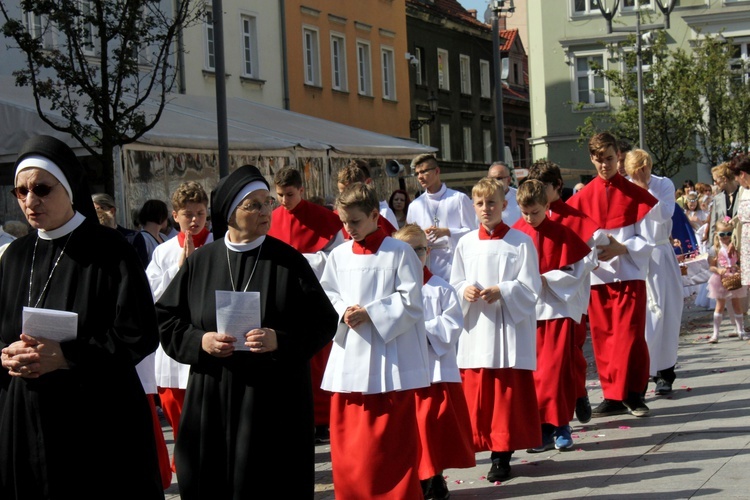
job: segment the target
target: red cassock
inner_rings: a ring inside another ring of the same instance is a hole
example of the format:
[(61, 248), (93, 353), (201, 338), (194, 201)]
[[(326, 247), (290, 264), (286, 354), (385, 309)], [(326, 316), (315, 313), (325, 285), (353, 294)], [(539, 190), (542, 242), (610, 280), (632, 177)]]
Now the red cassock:
[[(644, 280), (626, 280), (592, 286), (589, 307), (589, 322), (597, 367), (605, 398), (620, 401), (626, 399), (630, 393), (640, 393), (648, 382), (649, 362), (648, 348), (645, 339), (646, 301), (646, 288)], [(607, 181), (598, 176), (568, 200), (568, 204), (586, 214), (603, 229), (618, 229), (640, 222), (659, 201), (646, 190), (617, 174)]]
[[(272, 222), (268, 235), (287, 243), (301, 253), (314, 253), (322, 250), (342, 230), (343, 226), (338, 216), (332, 211), (325, 207), (310, 202), (302, 199), (295, 208), (290, 211), (280, 206), (273, 211)], [(330, 342), (315, 355), (310, 361), (314, 403), (314, 417), (316, 426), (329, 424), (330, 415), (330, 393), (323, 391), (320, 387), (331, 349)]]
[[(574, 362), (577, 348), (575, 344), (575, 322), (571, 317), (537, 320), (537, 369), (534, 373), (534, 378), (541, 422), (551, 424), (557, 427), (568, 425), (573, 415), (576, 398), (576, 372)], [(539, 258), (539, 268), (541, 274), (554, 270), (558, 270), (582, 260), (591, 252), (590, 247), (571, 229), (559, 223), (546, 218), (535, 228), (531, 226), (522, 218), (513, 227), (528, 234), (534, 242)]]
[[(565, 203), (562, 198), (550, 203), (549, 218), (573, 230), (583, 241), (588, 242), (599, 228), (598, 224), (582, 212)], [(573, 366), (575, 377), (576, 398), (587, 396), (586, 381), (588, 363), (584, 355), (583, 350), (587, 335), (587, 325), (588, 317), (585, 313), (578, 323), (574, 323), (574, 343), (576, 347), (573, 357)]]

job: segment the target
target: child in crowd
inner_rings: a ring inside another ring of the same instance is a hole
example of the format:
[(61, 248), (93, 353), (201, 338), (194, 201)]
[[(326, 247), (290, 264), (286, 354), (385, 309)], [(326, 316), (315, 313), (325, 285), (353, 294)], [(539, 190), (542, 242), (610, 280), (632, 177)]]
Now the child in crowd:
[(475, 456), (472, 439), (469, 414), (461, 384), (461, 378), (456, 359), (456, 345), (463, 326), (463, 316), (456, 292), (445, 280), (431, 273), (426, 266), (429, 250), (426, 234), (418, 224), (405, 224), (393, 237), (410, 245), (417, 254), (423, 267), (423, 298), (425, 326), (427, 333), (431, 385), (417, 390), (416, 402), (422, 449), (419, 471), (419, 475), (426, 498), (438, 500), (451, 497), (442, 473), (445, 468), (467, 468), (475, 466)]
[(321, 387), (331, 393), (330, 435), (335, 497), (339, 500), (356, 499), (423, 499), (418, 473), (420, 448), (415, 389), (430, 386), (427, 343), (423, 312), (421, 263), (409, 245), (386, 235), (378, 226), (378, 201), (374, 188), (362, 183), (355, 183), (346, 187), (337, 200), (337, 210), (345, 229), (353, 238), (330, 252), (320, 283), (341, 318)]
[[(733, 311), (742, 311), (742, 303), (747, 294), (747, 288), (743, 286), (733, 290), (729, 290), (722, 284), (722, 278), (735, 274), (739, 274), (740, 270), (737, 265), (738, 257), (736, 250), (730, 249), (731, 239), (734, 226), (729, 218), (716, 222), (716, 234), (714, 238), (714, 244), (709, 255), (709, 270), (713, 273), (708, 282), (708, 296), (716, 300), (716, 305), (713, 316), (713, 334), (707, 342), (712, 343), (717, 343), (724, 310), (727, 299), (731, 299)], [(734, 321), (736, 331), (741, 340), (745, 340), (743, 313), (735, 314)]]
[[(179, 185), (172, 196), (173, 217), (180, 226), (180, 232), (177, 237), (171, 239), (155, 248), (146, 272), (155, 301), (159, 300), (169, 284), (190, 255), (198, 248), (214, 240), (206, 225), (208, 209), (208, 196), (200, 183), (189, 181)], [(173, 429), (174, 441), (177, 439), (180, 417), (183, 407), (190, 367), (167, 356), (160, 344), (155, 354), (155, 369), (156, 383), (163, 413)], [(171, 467), (174, 471), (174, 460)]]
[(534, 242), (539, 259), (542, 287), (536, 306), (536, 344), (537, 366), (534, 376), (542, 433), (541, 445), (529, 449), (529, 453), (538, 453), (552, 449), (567, 450), (573, 446), (569, 423), (573, 415), (577, 398), (575, 355), (575, 342), (576, 326), (588, 302), (589, 294), (586, 279), (591, 269), (589, 265), (591, 248), (571, 229), (546, 217), (550, 204), (547, 197), (545, 184), (538, 180), (527, 180), (519, 188), (516, 196), (522, 217), (513, 227), (530, 236)]
[(450, 281), (458, 293), (464, 314), (464, 327), (458, 342), (458, 363), (461, 373), (473, 431), (475, 451), (491, 451), (492, 466), (486, 478), (491, 482), (500, 481), (510, 477), (510, 460), (514, 450), (535, 447), (541, 442), (539, 417), (532, 371), (536, 369), (536, 324), (535, 307), (541, 288), (537, 254), (530, 236), (506, 226), (502, 220), (502, 212), (505, 208), (504, 186), (496, 180), (485, 177), (472, 188), (473, 205), (480, 224), (479, 229), (468, 233), (457, 242)]
[(706, 223), (709, 217), (709, 214), (700, 208), (699, 197), (698, 192), (692, 191), (686, 195), (684, 211), (694, 231), (697, 231), (702, 225)]

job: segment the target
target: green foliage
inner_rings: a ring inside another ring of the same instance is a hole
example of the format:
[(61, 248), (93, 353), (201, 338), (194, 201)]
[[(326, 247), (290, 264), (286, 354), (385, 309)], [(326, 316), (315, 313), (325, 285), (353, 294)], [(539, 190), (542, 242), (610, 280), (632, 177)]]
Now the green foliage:
[[(158, 0), (21, 0), (20, 5), (24, 19), (13, 18), (10, 6), (16, 2), (0, 1), (0, 7), (4, 20), (2, 31), (24, 55), (26, 66), (13, 71), (17, 85), (31, 87), (40, 117), (53, 128), (70, 134), (111, 172), (113, 163), (112, 151), (114, 147), (132, 143), (155, 126), (177, 75), (175, 42), (179, 31), (196, 20), (196, 13), (188, 0), (179, 1), (173, 9), (172, 3)], [(47, 116), (47, 110), (57, 111), (64, 117), (64, 124)], [(148, 113), (143, 107), (146, 101), (153, 105)]]

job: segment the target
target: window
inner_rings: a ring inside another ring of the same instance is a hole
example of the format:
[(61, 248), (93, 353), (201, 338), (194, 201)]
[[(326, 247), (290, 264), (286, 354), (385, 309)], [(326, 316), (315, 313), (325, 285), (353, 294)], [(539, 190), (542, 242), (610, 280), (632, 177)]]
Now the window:
[(421, 127), (418, 131), (418, 143), (425, 145), (430, 145), (430, 125), (426, 125)]
[(480, 60), (480, 75), (481, 93), (481, 97), (486, 98), (491, 98), (490, 73), (490, 65), (489, 61), (485, 60)]
[(519, 74), (519, 69), (518, 64), (514, 62), (512, 66), (513, 66), (513, 79), (512, 83), (517, 84), (515, 85), (520, 85), (523, 83), (520, 81)]
[(318, 30), (311, 28), (303, 28), (304, 72), (304, 83), (308, 85), (321, 86), (319, 52), (319, 45)]
[(425, 68), (423, 56), (424, 52), (421, 47), (415, 47), (415, 56), (417, 63), (415, 69), (416, 80), (415, 81), (417, 85), (423, 85), (426, 81), (425, 72), (424, 74)]
[(747, 84), (750, 80), (750, 42), (735, 43), (731, 48), (732, 52), (732, 59), (730, 63), (731, 68), (736, 75), (736, 83), (738, 84), (742, 83)]
[(461, 91), (462, 94), (471, 94), (471, 66), (470, 57), (466, 55), (460, 54), (460, 69)]
[(444, 90), (450, 90), (449, 79), (449, 52), (443, 49), (437, 49), (438, 67), (438, 88)]
[(26, 27), (31, 37), (36, 39), (42, 37), (42, 47), (45, 49), (51, 49), (55, 47), (56, 43), (56, 36), (55, 31), (50, 24), (47, 15), (43, 16), (32, 12), (25, 12)]
[(362, 41), (357, 41), (357, 48), (358, 80), (358, 93), (361, 95), (372, 96), (371, 63), (371, 56), (369, 43)]
[(473, 162), (472, 147), (472, 131), (470, 126), (463, 126), (463, 158), (464, 162), (469, 163)]
[(492, 159), (492, 137), (490, 129), (485, 129), (482, 131), (483, 135), (483, 148), (484, 164), (491, 164), (493, 160)]
[(95, 44), (95, 26), (90, 20), (96, 15), (94, 2), (91, 0), (80, 0), (80, 7), (82, 30), (82, 46), (85, 55), (96, 55)]
[(383, 99), (396, 100), (395, 79), (394, 53), (392, 48), (381, 48), (382, 69), (383, 91)]
[(445, 123), (440, 125), (441, 133), (441, 159), (446, 160), (451, 160), (451, 156), (450, 139), (451, 139), (450, 132), (450, 125)]
[(331, 34), (331, 56), (332, 78), (332, 88), (336, 90), (345, 91), (348, 89), (347, 82), (346, 57), (345, 40), (344, 36), (340, 34)]
[[(632, 86), (633, 95), (637, 95), (637, 56), (634, 50), (626, 51), (623, 62), (624, 71), (630, 74)], [(642, 58), (641, 65), (643, 77), (643, 88), (646, 89), (653, 88), (654, 83), (653, 75), (650, 74), (651, 65), (653, 60), (653, 55), (650, 49), (646, 48), (642, 51)], [(644, 89), (644, 100), (647, 100), (647, 93)]]
[(242, 15), (241, 18), (242, 40), (243, 70), (243, 76), (259, 79), (258, 50), (256, 20), (256, 16)]
[(204, 17), (204, 27), (205, 47), (206, 48), (204, 65), (206, 70), (215, 71), (215, 55), (214, 36), (213, 13), (209, 7), (205, 12)]
[(653, 0), (621, 0), (623, 1), (622, 5), (623, 11), (632, 11), (636, 10), (639, 5), (646, 7), (653, 7)]
[(603, 54), (595, 54), (593, 55), (581, 55), (575, 57), (574, 98), (574, 102), (581, 103), (587, 106), (597, 106), (606, 105), (605, 95), (603, 92), (605, 85), (604, 79), (601, 75), (597, 75), (592, 66), (603, 67), (604, 58)]
[(576, 15), (590, 14), (595, 13), (599, 13), (598, 0), (573, 0), (573, 13)]

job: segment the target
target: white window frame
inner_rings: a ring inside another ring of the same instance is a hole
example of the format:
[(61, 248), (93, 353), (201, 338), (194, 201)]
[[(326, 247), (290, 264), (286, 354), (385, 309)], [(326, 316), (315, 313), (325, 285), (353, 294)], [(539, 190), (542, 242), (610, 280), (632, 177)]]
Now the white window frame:
[(473, 138), (472, 130), (470, 126), (463, 126), (462, 132), (463, 142), (463, 158), (464, 162), (469, 163), (473, 163), (473, 159), (472, 136)]
[(57, 32), (51, 24), (47, 15), (38, 15), (31, 12), (24, 12), (27, 31), (34, 38), (42, 38), (42, 47), (45, 49), (54, 49), (57, 45)]
[(491, 98), (491, 81), (490, 76), (491, 68), (489, 60), (480, 60), (479, 64), (480, 70), (480, 94), (482, 98)]
[(303, 37), (302, 41), (303, 57), (304, 83), (307, 85), (322, 87), (321, 81), (320, 58), (320, 46), (319, 31), (317, 27), (305, 25), (303, 28)]
[(371, 44), (365, 40), (357, 40), (357, 67), (358, 95), (373, 96), (372, 85)]
[(423, 52), (421, 47), (415, 47), (415, 56), (417, 63), (415, 69), (415, 81), (416, 85), (421, 85), (424, 83), (423, 80), (422, 70), (423, 66)]
[(215, 71), (216, 67), (215, 65), (216, 61), (215, 44), (214, 36), (213, 13), (211, 6), (207, 5), (204, 12), (204, 45), (205, 51), (204, 68), (209, 71)]
[[(579, 98), (578, 78), (584, 74), (578, 71), (578, 59), (584, 59), (589, 60), (596, 57), (601, 57), (603, 66), (606, 70), (606, 65), (607, 57), (604, 51), (584, 51), (573, 54), (571, 69), (572, 75), (571, 80), (572, 102), (576, 105), (582, 102)], [(583, 103), (584, 109), (589, 108), (609, 107), (607, 88), (607, 80), (600, 76), (603, 84), (604, 93), (602, 102), (596, 102), (596, 94), (592, 89), (597, 88), (595, 85), (595, 78), (597, 78), (589, 64), (587, 64), (587, 71), (585, 74), (588, 80), (588, 86), (589, 100)]]
[(249, 14), (240, 14), (240, 30), (242, 41), (242, 76), (255, 79), (260, 79), (259, 66), (259, 58), (257, 28), (257, 16)]
[(418, 133), (418, 137), (417, 141), (421, 144), (429, 146), (431, 137), (430, 136), (430, 125), (426, 125), (419, 128)]
[[(621, 0), (621, 7), (623, 13), (628, 12), (634, 12), (638, 10), (639, 3), (641, 3), (643, 9), (653, 9), (654, 5), (653, 4), (653, 0), (648, 0), (644, 1), (640, 0)], [(631, 5), (627, 5), (629, 1), (633, 3)]]
[(344, 33), (331, 32), (330, 36), (331, 48), (331, 80), (333, 89), (341, 91), (348, 91), (348, 80), (346, 60), (346, 39)]
[(740, 54), (738, 58), (732, 58), (729, 65), (734, 68), (735, 65), (740, 67), (735, 69), (743, 71), (743, 81), (746, 85), (750, 79), (750, 40), (745, 39), (733, 40), (732, 47), (739, 47)]
[(572, 16), (585, 16), (589, 15), (600, 14), (600, 11), (596, 3), (599, 0), (583, 0), (585, 5), (583, 10), (576, 10), (576, 0), (570, 0), (570, 9)]
[(438, 89), (449, 91), (450, 89), (450, 74), (449, 51), (438, 47), (437, 52), (437, 59), (438, 81)]
[[(88, 56), (95, 56), (97, 52), (96, 47), (96, 34), (93, 23), (88, 23), (88, 26), (81, 26), (85, 30), (82, 34), (82, 41), (81, 46), (84, 54)], [(79, 0), (79, 6), (81, 14), (88, 14), (95, 8), (93, 0)]]
[(382, 83), (383, 99), (396, 101), (396, 81), (394, 48), (386, 46), (381, 46)]
[(441, 143), (441, 147), (440, 151), (441, 155), (441, 159), (449, 161), (451, 160), (451, 144), (450, 123), (440, 123), (441, 138), (440, 136)]
[(464, 54), (460, 54), (459, 59), (460, 63), (459, 70), (460, 68), (461, 93), (467, 95), (471, 95), (471, 60), (470, 56)]
[(483, 143), (483, 148), (484, 164), (491, 164), (493, 160), (492, 149), (493, 144), (491, 130), (487, 129), (482, 129)]

